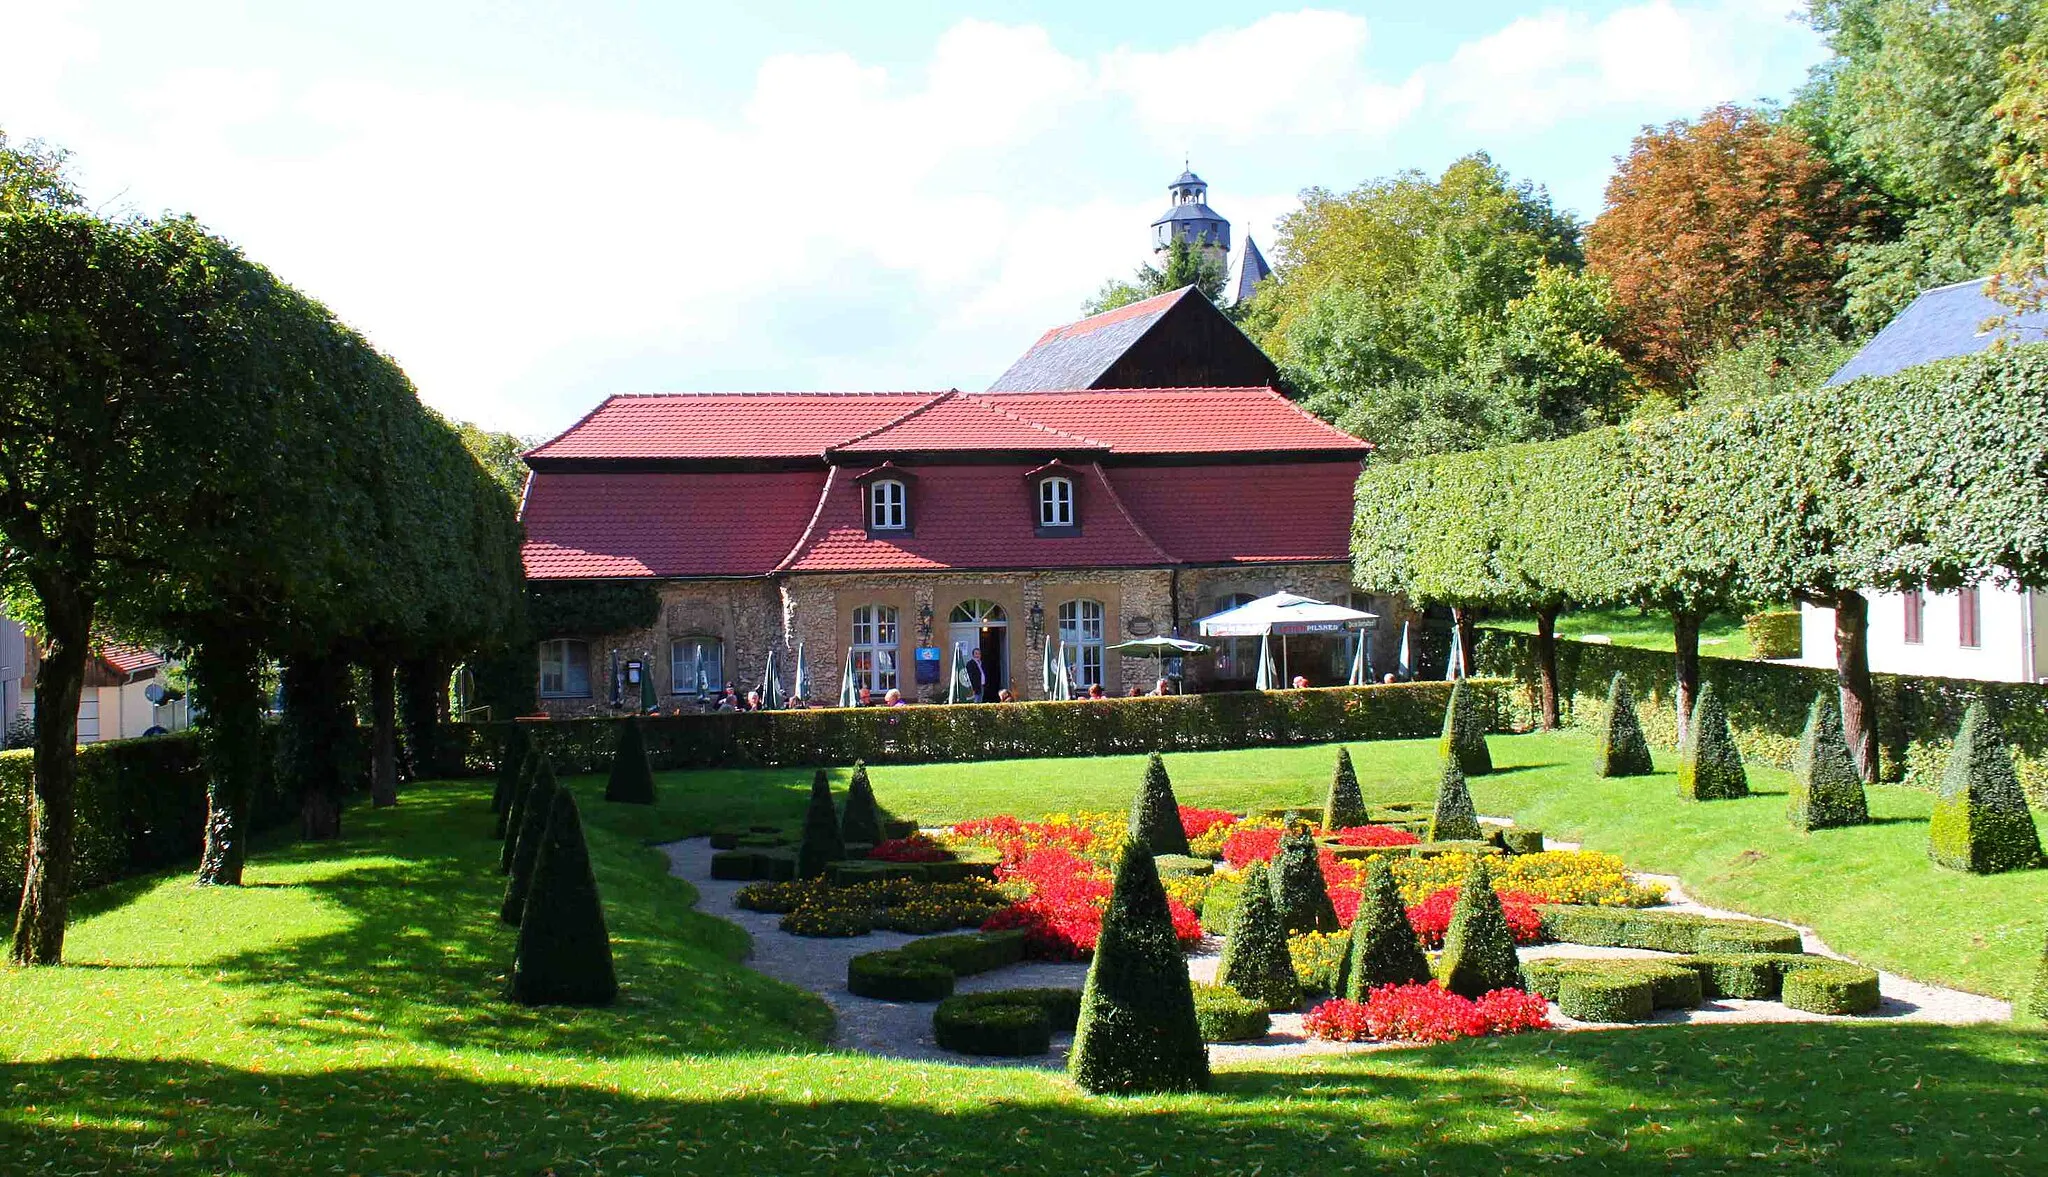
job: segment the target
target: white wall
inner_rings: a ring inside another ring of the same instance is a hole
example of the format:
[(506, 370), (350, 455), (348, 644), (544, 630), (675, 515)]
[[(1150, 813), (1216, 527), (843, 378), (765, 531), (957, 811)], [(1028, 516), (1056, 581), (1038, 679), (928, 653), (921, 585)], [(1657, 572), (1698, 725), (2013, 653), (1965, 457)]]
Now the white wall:
[(27, 651), (24, 631), (18, 623), (0, 617), (0, 746), (4, 746), (5, 733), (24, 703), (21, 682), (24, 671)]
[[(1869, 593), (1868, 646), (1872, 672), (1964, 678), (1991, 681), (2033, 681), (2048, 672), (2040, 620), (2048, 615), (2042, 593), (1988, 584), (1978, 585), (1980, 645), (1969, 649), (1960, 644), (1960, 598), (1958, 593), (1924, 593), (1920, 644), (1904, 641), (1906, 599), (1903, 594)], [(1834, 610), (1802, 605), (1802, 651), (1799, 664), (1828, 667), (1835, 665)]]

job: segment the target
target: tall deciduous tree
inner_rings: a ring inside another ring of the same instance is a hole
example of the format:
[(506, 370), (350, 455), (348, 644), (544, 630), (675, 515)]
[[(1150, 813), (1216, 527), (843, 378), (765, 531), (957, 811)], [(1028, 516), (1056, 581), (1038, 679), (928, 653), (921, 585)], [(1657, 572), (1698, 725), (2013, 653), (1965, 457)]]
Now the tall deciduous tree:
[(1608, 185), (1604, 211), (1587, 231), (1587, 265), (1611, 281), (1622, 349), (1645, 381), (1674, 393), (1685, 391), (1708, 356), (1767, 326), (1829, 322), (1841, 309), (1837, 289), (1845, 250), (1871, 220), (1862, 201), (1800, 131), (1761, 112), (1730, 105), (1711, 109), (1697, 119), (1647, 129), (1637, 137)]
[(1147, 263), (1138, 269), (1131, 280), (1110, 280), (1090, 299), (1083, 303), (1083, 313), (1092, 316), (1161, 294), (1191, 286), (1197, 287), (1201, 294), (1214, 303), (1220, 298), (1225, 279), (1223, 267), (1184, 241), (1176, 239), (1169, 247), (1162, 267)]

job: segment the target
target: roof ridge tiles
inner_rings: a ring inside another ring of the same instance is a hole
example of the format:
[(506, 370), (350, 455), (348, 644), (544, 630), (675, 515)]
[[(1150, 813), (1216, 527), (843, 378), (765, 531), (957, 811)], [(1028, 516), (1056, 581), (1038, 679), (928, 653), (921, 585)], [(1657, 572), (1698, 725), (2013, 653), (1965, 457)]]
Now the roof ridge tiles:
[(1158, 542), (1129, 510), (1099, 462), (1091, 462), (1090, 466), (1110, 501), (1139, 538), (1143, 540), (1160, 558), (1170, 564), (1180, 563), (1178, 559)]
[(1094, 438), (1034, 421), (996, 405), (980, 400), (985, 394), (963, 394), (961, 399), (975, 402), (982, 408), (1007, 419), (1060, 437), (1068, 438), (1085, 443), (1089, 446), (1109, 450), (1114, 448), (1111, 444)]
[(886, 422), (853, 436), (831, 444), (825, 447), (824, 453), (828, 455), (833, 451), (875, 436), (903, 424), (940, 405), (961, 396), (958, 389), (951, 389), (939, 394)]

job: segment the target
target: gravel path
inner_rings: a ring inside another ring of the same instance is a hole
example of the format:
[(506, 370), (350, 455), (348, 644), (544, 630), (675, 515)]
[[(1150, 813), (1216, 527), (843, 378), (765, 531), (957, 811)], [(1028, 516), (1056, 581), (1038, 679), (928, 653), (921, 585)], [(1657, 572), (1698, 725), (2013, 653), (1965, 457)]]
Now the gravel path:
[[(879, 1055), (971, 1065), (1063, 1067), (1071, 1036), (1056, 1035), (1052, 1053), (1035, 1059), (977, 1058), (939, 1049), (931, 1037), (931, 1004), (888, 1002), (854, 996), (844, 987), (848, 960), (857, 955), (901, 946), (917, 937), (883, 930), (852, 938), (806, 938), (781, 932), (778, 915), (738, 909), (732, 898), (745, 883), (710, 878), (710, 840), (698, 838), (663, 845), (673, 873), (699, 888), (701, 910), (739, 925), (752, 935), (754, 948), (746, 963), (756, 971), (820, 995), (837, 1015), (832, 1045)], [(2010, 1010), (2003, 1001), (1917, 983), (1881, 972), (1881, 1007), (1860, 1021), (1917, 1021), (1955, 1024), (2007, 1020)], [(1210, 1045), (1211, 1063), (1225, 1065), (1292, 1056), (1403, 1048), (1403, 1044), (1343, 1044), (1308, 1039), (1303, 1032), (1301, 1012), (1273, 1014), (1271, 1034), (1255, 1042)], [(1658, 1011), (1654, 1022), (1703, 1024), (1845, 1020), (1797, 1011), (1777, 1002), (1724, 999), (1695, 1010)], [(1027, 962), (959, 979), (958, 993), (1028, 987), (1082, 987), (1087, 969), (1086, 963)], [(1570, 945), (1541, 945), (1520, 950), (1526, 957), (1656, 957), (1655, 952)], [(1211, 936), (1189, 960), (1190, 976), (1197, 981), (1212, 981), (1219, 961), (1220, 940)], [(1666, 884), (1673, 910), (1740, 917), (1691, 902), (1671, 876), (1643, 876), (1643, 880)], [(1808, 951), (1834, 956), (1809, 929), (1800, 929)], [(1550, 1017), (1561, 1029), (1582, 1029), (1587, 1025), (1564, 1018), (1553, 1003)], [(1552, 843), (1554, 849), (1575, 849), (1572, 844)]]

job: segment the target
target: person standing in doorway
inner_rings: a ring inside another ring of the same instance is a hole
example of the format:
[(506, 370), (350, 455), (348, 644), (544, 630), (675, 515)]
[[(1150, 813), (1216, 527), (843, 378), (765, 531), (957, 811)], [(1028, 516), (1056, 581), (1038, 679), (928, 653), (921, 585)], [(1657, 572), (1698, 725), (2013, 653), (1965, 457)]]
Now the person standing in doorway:
[(972, 649), (967, 666), (967, 674), (969, 682), (971, 700), (978, 702), (994, 702), (997, 696), (987, 669), (982, 660), (982, 651), (979, 647)]

